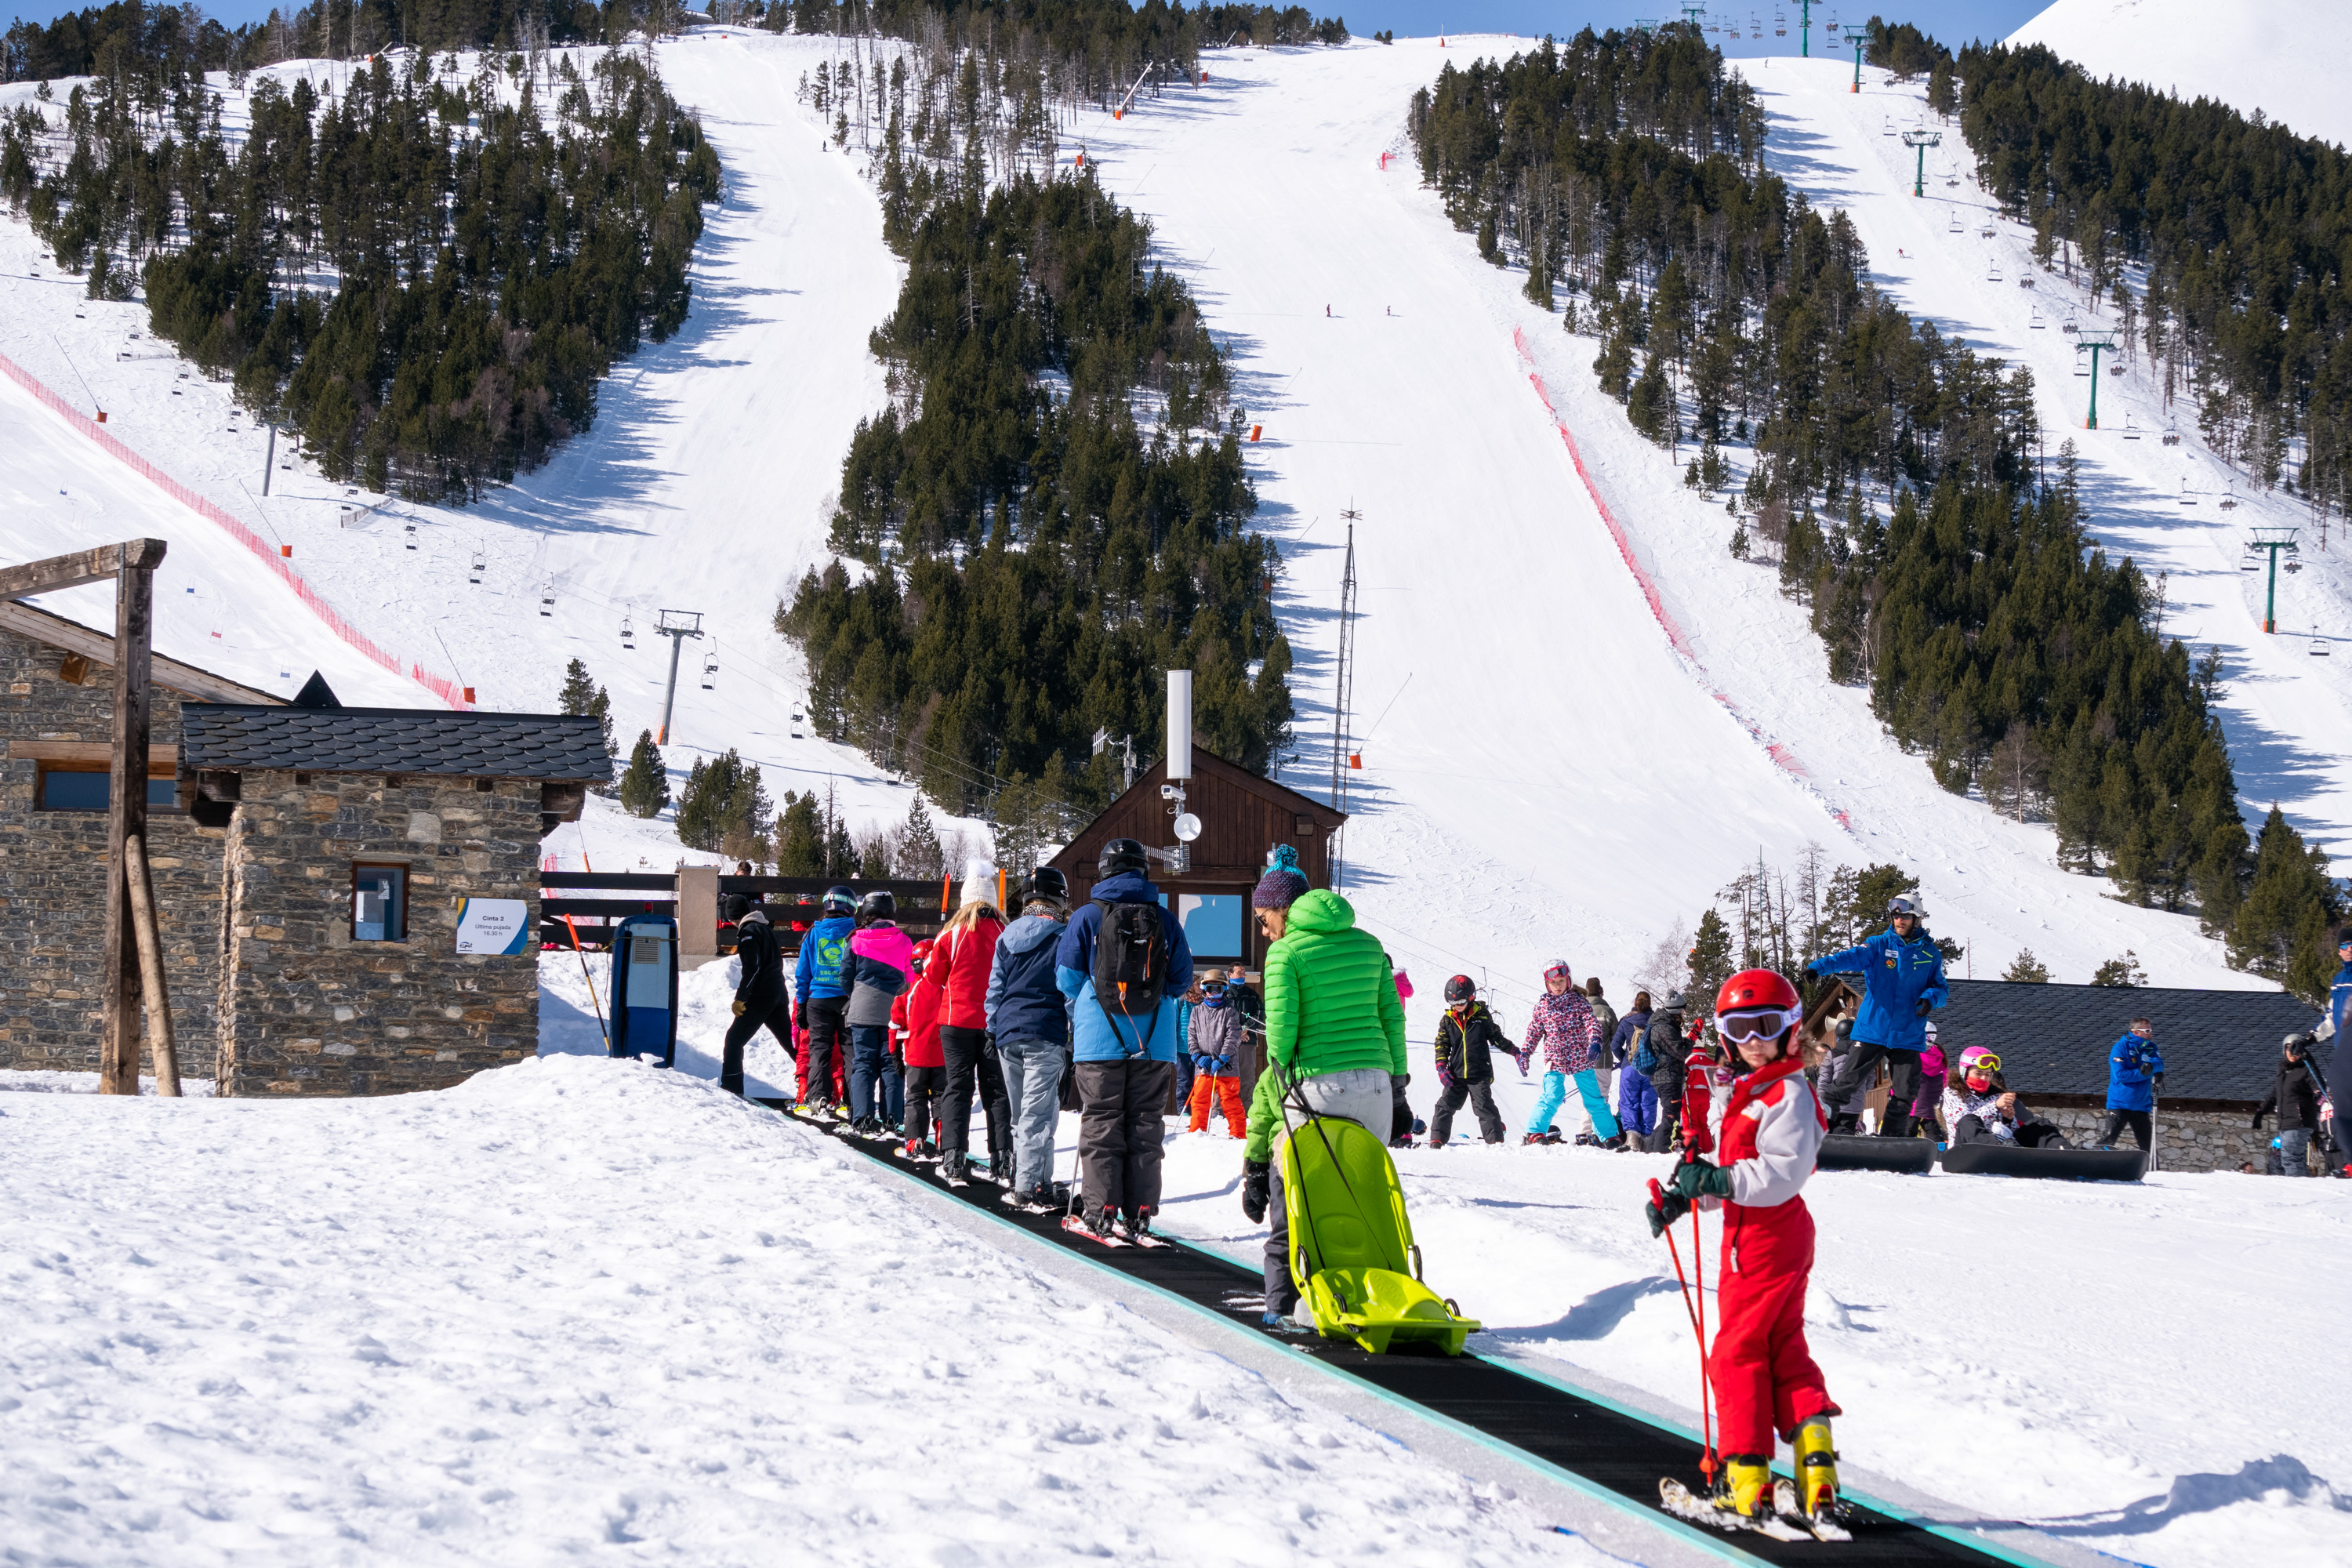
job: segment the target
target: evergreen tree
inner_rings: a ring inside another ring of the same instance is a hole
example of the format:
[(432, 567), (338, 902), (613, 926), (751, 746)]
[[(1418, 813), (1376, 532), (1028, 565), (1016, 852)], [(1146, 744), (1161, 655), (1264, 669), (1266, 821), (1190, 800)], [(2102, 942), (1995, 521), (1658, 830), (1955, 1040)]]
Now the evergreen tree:
[(732, 748), (722, 754), (695, 762), (679, 798), (676, 819), (677, 837), (687, 847), (706, 851), (724, 851), (731, 837), (739, 846), (740, 858), (747, 858), (756, 836), (755, 825), (764, 826), (773, 814), (757, 766), (746, 764)]
[(1700, 917), (1687, 961), (1689, 980), (1686, 994), (1693, 1016), (1712, 1016), (1716, 997), (1724, 983), (1735, 972), (1733, 931), (1711, 905)]
[(942, 874), (942, 851), (922, 796), (919, 791), (910, 801), (907, 819), (898, 830), (893, 858), (902, 876), (910, 879), (927, 879)]
[(784, 810), (776, 825), (776, 856), (779, 876), (803, 878), (824, 876), (824, 834), (819, 816), (818, 803), (814, 792), (799, 795), (787, 791)]
[[(559, 712), (567, 715), (593, 715), (599, 721), (604, 749), (608, 756), (617, 756), (619, 752), (611, 717), (609, 698), (605, 690), (594, 684), (583, 662), (574, 657), (568, 664), (563, 683), (559, 694)], [(609, 784), (593, 785), (600, 795), (607, 792)]]
[(2342, 912), (2324, 850), (2308, 847), (2273, 804), (2258, 836), (2252, 879), (2226, 934), (2231, 964), (2275, 981), (2292, 994), (2317, 1006), (2327, 998), (2334, 970), (2332, 931)]
[(649, 730), (642, 731), (631, 752), (629, 763), (621, 780), (618, 792), (623, 807), (635, 816), (647, 819), (657, 816), (671, 801), (665, 763)]
[(2021, 949), (2003, 975), (2003, 981), (2013, 983), (2048, 984), (2050, 980), (2049, 970), (2033, 953), (2030, 948)]
[(2148, 982), (2133, 951), (2128, 950), (2121, 958), (2105, 960), (2095, 970), (2089, 983), (2095, 986), (2116, 987), (2145, 986)]

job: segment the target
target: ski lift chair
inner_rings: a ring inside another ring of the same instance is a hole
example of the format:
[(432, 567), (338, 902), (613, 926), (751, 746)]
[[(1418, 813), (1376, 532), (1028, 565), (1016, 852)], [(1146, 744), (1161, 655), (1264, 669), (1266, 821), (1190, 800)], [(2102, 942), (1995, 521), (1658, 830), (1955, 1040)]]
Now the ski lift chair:
[(795, 704), (793, 709), (791, 718), (791, 739), (803, 739), (803, 714), (800, 704)]
[(2168, 447), (2179, 446), (2180, 439), (2179, 432), (2175, 429), (2168, 429), (2162, 435), (2162, 445)]
[(620, 628), (621, 642), (625, 649), (634, 650), (635, 645), (634, 640), (635, 635), (632, 618), (625, 614)]
[(551, 618), (554, 603), (554, 582), (551, 580), (543, 586), (540, 603), (539, 616), (545, 618)]
[(418, 547), (416, 540), (416, 529), (414, 523), (404, 525), (404, 548), (410, 551), (415, 551)]
[(2331, 656), (2331, 650), (2323, 640), (2315, 633), (2310, 642), (2307, 650), (2310, 656), (2325, 658)]
[(1958, 234), (1963, 232), (1963, 227), (1957, 214), (1953, 214), (1950, 218), (1948, 228), (1948, 233)]
[(486, 559), (482, 551), (478, 547), (472, 555), (468, 582), (478, 585), (482, 580), (486, 566)]
[(1421, 1260), (1392, 1161), (1381, 1139), (1355, 1122), (1320, 1116), (1307, 1118), (1285, 1142), (1281, 1156), (1286, 1205), (1289, 1212), (1292, 1279), (1321, 1334), (1349, 1340), (1375, 1355), (1400, 1342), (1434, 1343), (1446, 1355), (1460, 1355), (1467, 1334), (1482, 1327), (1422, 1282)]
[(1988, 280), (1997, 284), (2005, 280), (1996, 260), (1990, 267)]
[(2046, 323), (2037, 307), (2032, 308), (2032, 313), (2029, 322), (2029, 330), (2046, 330)]
[(701, 689), (707, 690), (715, 689), (714, 682), (718, 668), (718, 664), (714, 654), (708, 654), (703, 664), (701, 675)]
[(2178, 499), (2179, 505), (2186, 507), (2195, 505), (2194, 492), (2190, 489), (2188, 479), (2184, 477), (2181, 487), (2181, 490)]
[(2126, 426), (2122, 433), (2124, 440), (2136, 441), (2143, 438), (2143, 433), (2132, 422), (2127, 414)]

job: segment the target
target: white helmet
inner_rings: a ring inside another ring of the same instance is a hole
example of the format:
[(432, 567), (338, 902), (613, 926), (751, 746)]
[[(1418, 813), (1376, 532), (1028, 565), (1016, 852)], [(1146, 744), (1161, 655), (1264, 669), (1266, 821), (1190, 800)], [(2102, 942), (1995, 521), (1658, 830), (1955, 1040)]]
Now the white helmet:
[(1925, 1035), (1927, 1041), (1933, 1043), (1937, 1039), (1938, 1030), (1936, 1023), (1931, 1019), (1926, 1022), (1924, 1026)]

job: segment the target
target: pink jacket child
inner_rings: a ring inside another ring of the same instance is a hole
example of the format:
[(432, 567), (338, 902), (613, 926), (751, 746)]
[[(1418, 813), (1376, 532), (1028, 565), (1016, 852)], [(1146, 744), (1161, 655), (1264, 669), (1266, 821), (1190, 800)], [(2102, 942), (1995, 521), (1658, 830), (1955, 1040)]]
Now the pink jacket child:
[(1540, 1046), (1547, 1069), (1571, 1076), (1592, 1068), (1601, 1047), (1598, 1022), (1584, 997), (1574, 990), (1558, 994), (1548, 993), (1537, 997), (1528, 1026), (1523, 1040), (1522, 1072), (1526, 1072), (1526, 1057)]
[(1937, 1116), (1948, 1077), (1948, 1061), (1940, 1047), (1932, 1037), (1921, 1055), (1919, 1089), (1910, 1109), (1914, 1121), (1926, 1121)]

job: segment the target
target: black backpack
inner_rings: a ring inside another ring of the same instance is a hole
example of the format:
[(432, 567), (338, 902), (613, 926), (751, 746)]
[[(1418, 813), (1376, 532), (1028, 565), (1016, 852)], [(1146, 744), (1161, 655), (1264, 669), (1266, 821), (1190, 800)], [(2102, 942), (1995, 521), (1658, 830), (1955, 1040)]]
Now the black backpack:
[(1104, 913), (1095, 943), (1091, 976), (1098, 1004), (1112, 1019), (1155, 1017), (1165, 994), (1170, 952), (1158, 904), (1097, 901)]

